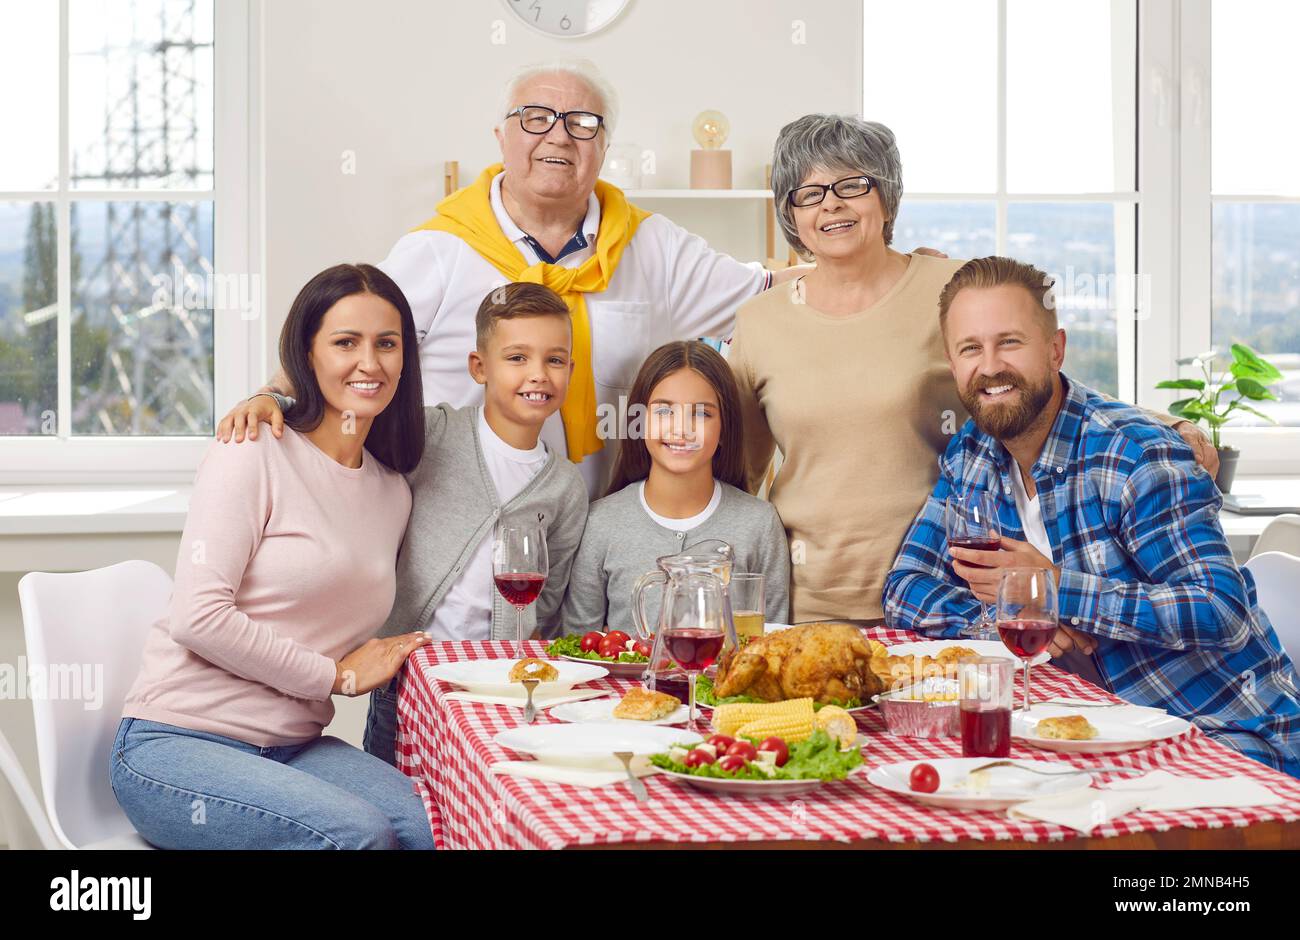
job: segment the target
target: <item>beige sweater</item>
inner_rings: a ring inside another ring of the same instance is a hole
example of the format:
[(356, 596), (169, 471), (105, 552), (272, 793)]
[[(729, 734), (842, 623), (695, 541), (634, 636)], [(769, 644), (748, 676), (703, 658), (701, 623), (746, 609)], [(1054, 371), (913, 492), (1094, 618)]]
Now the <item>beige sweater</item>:
[(870, 309), (848, 316), (829, 316), (794, 300), (794, 285), (780, 285), (750, 300), (739, 311), (730, 357), (741, 391), (750, 490), (757, 490), (778, 445), (784, 458), (769, 495), (787, 529), (792, 554), (791, 621), (796, 623), (819, 619), (872, 619), (882, 617), (882, 584), (913, 518), (936, 482), (939, 455), (967, 418), (946, 361), (938, 324), (938, 296), (963, 261), (913, 255), (901, 280)]

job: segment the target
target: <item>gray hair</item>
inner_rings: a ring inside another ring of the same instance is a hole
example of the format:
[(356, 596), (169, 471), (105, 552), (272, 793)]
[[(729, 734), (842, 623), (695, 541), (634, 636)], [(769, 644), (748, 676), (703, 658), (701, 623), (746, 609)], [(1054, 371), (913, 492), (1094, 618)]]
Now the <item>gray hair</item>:
[(866, 174), (875, 180), (886, 220), (883, 229), (884, 243), (890, 245), (902, 193), (901, 160), (893, 132), (883, 124), (866, 121), (856, 117), (826, 114), (810, 114), (793, 121), (780, 130), (774, 149), (772, 177), (772, 188), (778, 220), (787, 241), (801, 257), (810, 258), (811, 254), (799, 237), (787, 195), (801, 185), (813, 171), (820, 169)]
[(566, 59), (527, 65), (514, 72), (507, 81), (503, 89), (498, 109), (497, 126), (503, 123), (505, 114), (516, 105), (515, 96), (520, 86), (539, 76), (565, 74), (578, 77), (600, 100), (600, 113), (604, 119), (603, 123), (607, 142), (612, 136), (618, 118), (618, 96), (613, 88), (593, 62), (585, 59)]

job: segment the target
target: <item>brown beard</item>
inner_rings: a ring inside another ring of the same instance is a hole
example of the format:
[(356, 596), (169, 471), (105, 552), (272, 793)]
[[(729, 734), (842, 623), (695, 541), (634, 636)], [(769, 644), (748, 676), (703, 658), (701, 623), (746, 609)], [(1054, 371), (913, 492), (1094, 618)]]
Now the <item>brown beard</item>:
[[(1051, 399), (1056, 376), (1051, 372), (1040, 385), (1030, 387), (1021, 375), (1004, 372), (990, 378), (978, 376), (965, 389), (959, 390), (959, 397), (980, 430), (998, 440), (1014, 439), (1024, 433), (1034, 422)], [(1020, 393), (1018, 402), (1005, 404), (990, 405), (983, 400), (981, 390), (1008, 384)]]

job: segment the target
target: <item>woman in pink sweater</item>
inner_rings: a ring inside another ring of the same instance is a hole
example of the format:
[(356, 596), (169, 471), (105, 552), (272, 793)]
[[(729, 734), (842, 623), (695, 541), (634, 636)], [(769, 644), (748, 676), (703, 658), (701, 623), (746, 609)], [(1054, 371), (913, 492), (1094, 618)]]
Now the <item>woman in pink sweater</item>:
[(112, 787), (124, 811), (145, 840), (164, 848), (433, 848), (428, 818), (407, 777), (390, 765), (322, 732), (333, 716), (332, 694), (360, 695), (391, 680), (412, 650), (429, 641), (423, 633), (375, 639), (394, 602), (396, 560), (412, 502), (403, 474), (418, 464), (423, 446), (422, 389), (416, 335), (408, 303), (392, 279), (370, 265), (336, 265), (313, 278), (296, 297), (281, 335), (281, 360), (300, 395), (287, 417), (283, 436), (261, 435), (243, 447), (213, 442), (199, 467), (178, 557), (170, 613), (154, 625), (146, 644), (141, 672), (128, 695), (110, 761)]

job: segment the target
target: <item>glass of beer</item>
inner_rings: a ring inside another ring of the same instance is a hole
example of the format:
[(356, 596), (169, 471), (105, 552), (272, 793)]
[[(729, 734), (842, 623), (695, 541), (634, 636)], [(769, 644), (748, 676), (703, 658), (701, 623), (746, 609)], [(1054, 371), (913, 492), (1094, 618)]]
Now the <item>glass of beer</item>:
[(763, 574), (733, 573), (728, 586), (728, 591), (731, 604), (738, 643), (742, 645), (751, 639), (762, 637), (765, 631), (765, 578)]

